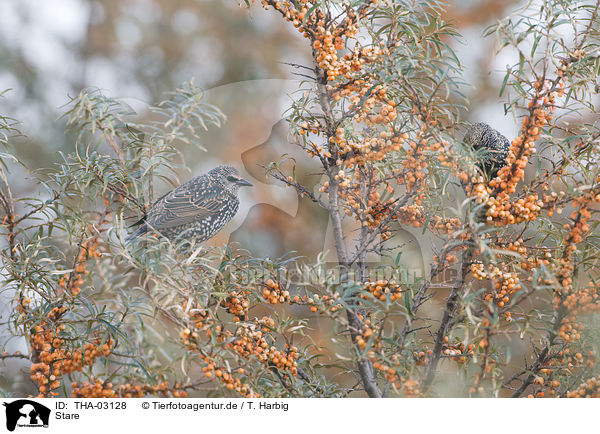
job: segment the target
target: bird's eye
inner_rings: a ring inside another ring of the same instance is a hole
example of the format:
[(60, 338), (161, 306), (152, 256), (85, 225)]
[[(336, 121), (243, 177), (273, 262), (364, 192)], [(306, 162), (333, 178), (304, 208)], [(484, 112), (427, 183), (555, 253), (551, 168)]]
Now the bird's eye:
[(239, 179), (237, 177), (231, 175), (227, 176), (227, 178), (228, 181), (233, 183), (238, 181)]

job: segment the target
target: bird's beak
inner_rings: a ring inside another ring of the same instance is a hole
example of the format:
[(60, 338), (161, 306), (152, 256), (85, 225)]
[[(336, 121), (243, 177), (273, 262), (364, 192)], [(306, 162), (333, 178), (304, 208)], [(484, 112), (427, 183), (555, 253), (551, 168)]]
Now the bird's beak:
[(248, 181), (244, 179), (239, 179), (241, 180), (237, 181), (238, 185), (243, 186), (253, 186), (253, 184)]

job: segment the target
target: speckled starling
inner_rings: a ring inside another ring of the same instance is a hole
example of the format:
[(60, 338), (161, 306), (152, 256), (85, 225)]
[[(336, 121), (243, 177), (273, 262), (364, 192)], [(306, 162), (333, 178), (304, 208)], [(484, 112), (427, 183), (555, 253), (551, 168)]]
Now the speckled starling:
[(218, 232), (235, 216), (239, 208), (238, 189), (243, 186), (253, 186), (250, 182), (240, 177), (238, 170), (230, 166), (218, 166), (207, 173), (196, 177), (164, 195), (155, 202), (145, 216), (132, 226), (140, 226), (135, 232), (127, 237), (128, 242), (148, 232), (156, 231), (171, 240), (179, 238), (191, 241), (202, 242), (211, 238)]
[(508, 139), (496, 130), (485, 123), (480, 122), (473, 125), (467, 132), (463, 140), (478, 152), (479, 161), (478, 166), (490, 179), (496, 176), (498, 170), (506, 164), (505, 161), (509, 151), (510, 143)]

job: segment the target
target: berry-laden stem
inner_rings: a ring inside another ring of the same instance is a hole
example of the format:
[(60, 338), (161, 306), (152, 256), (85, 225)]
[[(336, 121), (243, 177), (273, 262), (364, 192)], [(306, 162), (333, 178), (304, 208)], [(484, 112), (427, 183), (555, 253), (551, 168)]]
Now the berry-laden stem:
[[(340, 35), (344, 34), (349, 26), (355, 25), (359, 17), (363, 15), (374, 0), (361, 2), (360, 4), (346, 7), (346, 19), (336, 24), (329, 10), (324, 11), (319, 3), (315, 2), (311, 10), (306, 9), (301, 13), (288, 3), (274, 0), (262, 0), (263, 5), (267, 8), (272, 7), (287, 20), (291, 22), (311, 41), (315, 91), (316, 100), (321, 113), (311, 115), (313, 121), (318, 121), (320, 131), (326, 140), (328, 150), (326, 155), (318, 155), (328, 180), (328, 198), (323, 200), (316, 199), (328, 212), (332, 227), (340, 274), (339, 283), (343, 286), (355, 283), (350, 280), (350, 266), (358, 260), (360, 270), (363, 251), (359, 250), (353, 258), (349, 254), (346, 236), (343, 229), (344, 209), (340, 202), (340, 192), (341, 184), (336, 177), (341, 168), (339, 160), (340, 151), (336, 141), (336, 131), (345, 118), (343, 114), (336, 117), (333, 107), (335, 99), (327, 90), (328, 79), (335, 77), (335, 69), (327, 66), (329, 62), (324, 62), (318, 49), (322, 44), (322, 36), (326, 36), (331, 40), (336, 37), (341, 41)], [(364, 326), (363, 322), (366, 316), (353, 293), (348, 297), (351, 301), (346, 311), (353, 347), (358, 356), (357, 365), (362, 384), (369, 397), (382, 397), (376, 382), (372, 362), (363, 356), (362, 352), (356, 343), (356, 338)], [(366, 230), (362, 230), (359, 241), (368, 241)]]
[[(342, 225), (342, 212), (339, 201), (338, 182), (335, 177), (339, 169), (335, 163), (331, 163), (328, 167), (324, 167), (329, 180), (329, 187), (328, 191), (329, 201), (327, 209), (331, 220), (337, 256), (340, 269), (340, 284), (348, 283), (349, 271), (349, 257)], [(336, 121), (331, 106), (331, 102), (326, 87), (326, 73), (318, 64), (315, 51), (313, 58), (317, 80), (317, 89), (320, 105), (325, 119), (327, 134), (327, 140), (331, 147), (335, 146), (330, 139), (335, 137)], [(359, 355), (358, 369), (364, 387), (369, 397), (378, 398), (382, 397), (381, 393), (376, 384), (372, 362)], [(347, 316), (350, 327), (350, 333), (352, 344), (358, 350), (355, 343), (357, 334), (364, 327), (357, 311), (358, 305), (352, 304), (347, 311)], [(331, 154), (335, 155), (335, 149), (330, 149)]]
[(529, 368), (514, 375), (504, 383), (505, 387), (522, 375), (528, 372), (529, 374), (522, 382), (519, 388), (518, 387), (510, 397), (516, 398), (521, 396), (529, 386), (533, 383), (535, 378), (544, 365), (552, 358), (550, 351), (558, 338), (560, 328), (570, 311), (565, 304), (568, 294), (568, 289), (571, 285), (574, 268), (572, 265), (572, 257), (577, 239), (574, 235), (575, 231), (583, 221), (584, 210), (579, 210), (573, 220), (570, 233), (565, 247), (563, 251), (562, 258), (565, 270), (561, 272), (558, 282), (561, 290), (556, 293), (557, 303), (554, 316), (549, 330), (546, 344), (533, 363)]
[(436, 373), (437, 366), (441, 357), (441, 353), (443, 348), (444, 340), (452, 326), (458, 305), (457, 302), (462, 289), (465, 284), (466, 276), (470, 268), (471, 259), (473, 254), (473, 249), (470, 245), (463, 254), (460, 271), (447, 300), (440, 326), (437, 332), (433, 350), (430, 360), (425, 369), (423, 387), (423, 393), (427, 392), (434, 380)]
[[(329, 184), (329, 203), (328, 210), (332, 223), (335, 245), (338, 258), (338, 263), (340, 267), (340, 284), (348, 283), (349, 272), (348, 253), (343, 230), (341, 213), (339, 204), (338, 183), (335, 178), (336, 168), (334, 166), (329, 168), (328, 172)], [(364, 387), (369, 397), (378, 398), (382, 397), (381, 393), (376, 383), (373, 368), (371, 361), (359, 355), (358, 365), (358, 369)], [(355, 345), (357, 333), (364, 327), (357, 311), (358, 306), (353, 303), (346, 312), (350, 328), (350, 334), (353, 345)]]

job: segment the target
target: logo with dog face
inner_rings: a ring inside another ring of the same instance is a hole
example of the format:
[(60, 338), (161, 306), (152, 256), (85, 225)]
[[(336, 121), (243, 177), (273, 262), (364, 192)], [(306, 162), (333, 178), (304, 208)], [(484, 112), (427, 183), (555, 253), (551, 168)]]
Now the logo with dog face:
[(45, 406), (32, 400), (22, 399), (8, 403), (4, 403), (6, 415), (6, 427), (8, 431), (14, 431), (16, 427), (26, 427), (30, 428), (37, 427), (48, 427), (51, 410)]

